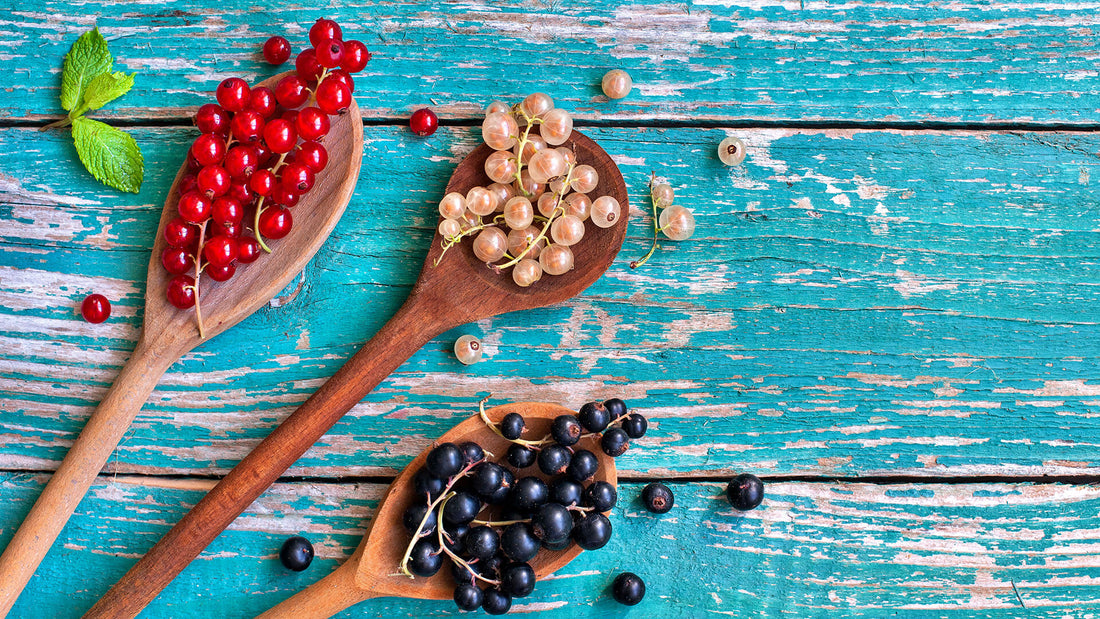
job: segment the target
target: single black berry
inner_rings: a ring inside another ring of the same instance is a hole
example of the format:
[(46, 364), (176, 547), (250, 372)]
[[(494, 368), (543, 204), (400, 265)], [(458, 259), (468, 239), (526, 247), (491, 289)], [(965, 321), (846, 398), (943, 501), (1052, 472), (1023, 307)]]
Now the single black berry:
[(500, 538), (498, 532), (487, 526), (477, 526), (470, 529), (465, 536), (465, 549), (468, 554), (475, 558), (482, 559), (487, 559), (497, 554), (500, 547)]
[(626, 415), (627, 411), (626, 404), (620, 398), (613, 398), (608, 400), (604, 401), (603, 405), (607, 410), (613, 420)]
[(470, 526), (466, 524), (456, 525), (444, 526), (444, 543), (450, 550), (456, 554), (462, 554), (466, 553), (466, 536), (470, 530)]
[(625, 431), (616, 426), (607, 429), (603, 434), (601, 441), (601, 449), (608, 455), (614, 457), (620, 456), (626, 452), (629, 446), (629, 438)]
[(584, 506), (593, 507), (596, 511), (603, 512), (611, 510), (617, 501), (617, 492), (614, 485), (605, 481), (596, 481), (587, 487), (584, 491), (582, 499)]
[(471, 471), (471, 489), (476, 493), (483, 498), (489, 497), (499, 489), (504, 480), (504, 475), (505, 469), (499, 465), (493, 462), (483, 462)]
[(471, 583), (464, 583), (457, 585), (454, 591), (454, 600), (459, 609), (465, 611), (473, 611), (477, 610), (481, 607), (483, 600), (483, 594), (480, 588)]
[(444, 523), (456, 525), (466, 524), (474, 519), (481, 508), (481, 502), (473, 495), (465, 492), (461, 492), (456, 494), (447, 500), (443, 508), (443, 517)]
[(458, 446), (452, 443), (444, 443), (431, 450), (427, 457), (425, 467), (432, 476), (442, 479), (447, 479), (459, 472), (463, 467), (464, 458), (463, 453)]
[(641, 578), (635, 574), (630, 572), (623, 572), (614, 579), (612, 586), (612, 593), (615, 600), (622, 604), (630, 606), (638, 604), (643, 598), (645, 594), (645, 585)]
[(671, 490), (666, 486), (658, 482), (653, 482), (644, 487), (641, 495), (642, 501), (648, 511), (655, 513), (662, 514), (666, 513), (673, 507), (674, 501), (674, 496)]
[(545, 540), (552, 543), (567, 539), (573, 527), (573, 518), (567, 508), (557, 503), (546, 503), (538, 508), (532, 519), (532, 533), (541, 540)]
[[(428, 504), (421, 502), (416, 502), (408, 507), (405, 512), (403, 518), (403, 525), (410, 534), (415, 534), (423, 521), (425, 526), (420, 530), (427, 533), (435, 531), (437, 521), (435, 512), (430, 510)], [(425, 522), (425, 515), (427, 518)]]
[(446, 481), (433, 476), (426, 468), (421, 468), (414, 476), (413, 481), (414, 491), (420, 498), (430, 494), (430, 499), (434, 500), (441, 495), (446, 485)]
[(583, 429), (580, 423), (576, 417), (570, 414), (565, 414), (555, 418), (551, 426), (551, 437), (559, 444), (565, 446), (571, 446), (577, 443), (583, 433)]
[(536, 581), (535, 572), (528, 563), (513, 563), (504, 567), (501, 576), (501, 588), (514, 598), (521, 598), (530, 594), (534, 589)]
[(555, 542), (542, 541), (541, 545), (542, 547), (552, 551), (559, 551), (564, 550), (572, 544), (572, 540), (568, 537), (567, 539)]
[(584, 428), (590, 432), (601, 432), (605, 430), (611, 419), (611, 415), (601, 402), (590, 402), (583, 405), (578, 413), (578, 420)]
[(648, 427), (648, 423), (645, 417), (637, 413), (633, 413), (621, 422), (620, 427), (625, 431), (629, 438), (634, 439), (642, 438)]
[(504, 564), (504, 558), (499, 554), (487, 560), (481, 560), (477, 562), (478, 570), (481, 575), (491, 579), (496, 579), (500, 572)]
[(451, 570), (452, 576), (456, 584), (477, 584), (473, 573), (481, 574), (481, 562), (469, 562), (465, 565), (451, 561)]
[(512, 444), (509, 448), (506, 455), (507, 461), (514, 467), (518, 469), (526, 468), (532, 465), (536, 462), (537, 454), (535, 450), (519, 444)]
[(285, 567), (294, 571), (302, 571), (308, 568), (314, 556), (314, 549), (311, 543), (305, 538), (301, 536), (293, 536), (285, 540), (280, 550), (279, 556), (280, 560)]
[(572, 528), (572, 538), (580, 547), (586, 550), (596, 550), (607, 544), (611, 537), (612, 527), (608, 518), (601, 513), (595, 512), (590, 512)]
[(418, 540), (413, 547), (408, 564), (409, 570), (417, 576), (430, 577), (437, 573), (442, 566), (443, 561), (442, 552), (435, 540), (429, 537)]
[(525, 422), (522, 416), (513, 412), (505, 415), (500, 423), (500, 431), (504, 438), (511, 440), (519, 439), (525, 427)]
[(575, 481), (582, 483), (592, 478), (598, 470), (599, 464), (598, 458), (590, 451), (582, 449), (574, 453), (567, 468), (567, 473), (569, 477)]
[(545, 482), (538, 478), (528, 476), (516, 481), (509, 496), (509, 505), (522, 513), (531, 513), (549, 500), (549, 489)]
[(540, 543), (533, 533), (528, 523), (514, 523), (507, 526), (501, 535), (500, 545), (502, 553), (510, 559), (517, 562), (528, 562), (537, 555)]
[(727, 485), (726, 495), (731, 505), (737, 510), (746, 511), (754, 509), (762, 502), (764, 495), (764, 486), (762, 481), (754, 475), (745, 473), (737, 476)]
[(510, 494), (512, 487), (515, 482), (515, 475), (509, 470), (502, 467), (503, 477), (499, 488), (489, 496), (485, 497), (485, 501), (492, 505), (498, 505), (505, 502)]
[(545, 446), (538, 452), (537, 461), (540, 471), (549, 476), (558, 475), (564, 473), (569, 465), (573, 454), (568, 448), (558, 444), (551, 444)]
[(584, 489), (581, 484), (566, 477), (562, 477), (554, 480), (550, 485), (550, 500), (565, 506), (580, 505)]
[(510, 595), (495, 587), (487, 589), (483, 592), (483, 598), (482, 607), (488, 615), (503, 615), (511, 608), (512, 600)]
[(465, 442), (460, 445), (460, 448), (463, 454), (463, 460), (464, 466), (475, 463), (480, 462), (485, 459), (485, 453), (481, 446), (473, 442)]

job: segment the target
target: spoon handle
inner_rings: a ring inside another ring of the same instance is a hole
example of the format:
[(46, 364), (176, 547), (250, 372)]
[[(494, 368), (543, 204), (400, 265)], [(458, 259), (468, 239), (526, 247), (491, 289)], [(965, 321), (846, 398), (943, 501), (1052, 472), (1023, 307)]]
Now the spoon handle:
[(0, 617), (7, 615), (91, 485), (110, 457), (164, 372), (178, 358), (148, 346), (143, 335), (131, 356), (91, 417), (0, 557)]
[(356, 586), (356, 572), (358, 563), (353, 556), (330, 574), (260, 615), (256, 619), (326, 619), (357, 603), (376, 596), (373, 592), (360, 590)]
[(384, 379), (432, 338), (457, 324), (429, 295), (420, 295), (416, 289), (393, 318), (331, 378), (250, 453), (220, 482), (89, 610), (85, 617), (134, 617), (246, 508), (340, 419), (348, 411)]

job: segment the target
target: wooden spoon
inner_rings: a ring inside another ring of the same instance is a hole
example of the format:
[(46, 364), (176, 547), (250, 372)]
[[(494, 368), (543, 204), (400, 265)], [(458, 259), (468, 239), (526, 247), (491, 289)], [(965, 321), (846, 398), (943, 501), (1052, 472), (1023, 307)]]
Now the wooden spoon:
[[(403, 512), (414, 500), (412, 478), (422, 466), (430, 449), (425, 449), (390, 485), (363, 540), (351, 557), (331, 574), (261, 615), (262, 619), (325, 619), (361, 601), (377, 597), (399, 597), (430, 600), (452, 600), (455, 585), (448, 568), (449, 562), (433, 577), (412, 579), (400, 573), (399, 567), (410, 537), (402, 525)], [(536, 438), (547, 434), (552, 420), (559, 415), (574, 412), (558, 405), (541, 403), (521, 403), (495, 407), (485, 412), (495, 424), (509, 412), (519, 412), (527, 423), (526, 437)], [(464, 421), (441, 437), (437, 443), (474, 441), (502, 459), (510, 443), (489, 429), (481, 418), (476, 415)], [(573, 543), (567, 549), (555, 552), (544, 549), (530, 563), (539, 578), (557, 571), (582, 553), (580, 547)], [(615, 461), (600, 449), (598, 438), (588, 437), (577, 445), (595, 453), (601, 463), (595, 479), (617, 484)], [(546, 478), (533, 466), (519, 475), (534, 474)]]
[[(205, 341), (198, 331), (194, 310), (179, 310), (166, 301), (166, 288), (171, 277), (161, 265), (161, 254), (167, 244), (162, 233), (167, 222), (177, 215), (178, 186), (186, 170), (186, 163), (177, 175), (167, 197), (149, 264), (146, 288), (144, 324), (132, 354), (0, 558), (0, 617), (7, 614), (165, 371), (184, 354)], [(321, 247), (340, 218), (354, 190), (359, 173), (363, 147), (363, 126), (354, 101), (345, 115), (333, 119), (325, 144), (329, 154), (329, 166), (317, 175), (316, 184), (293, 210), (294, 224), (288, 236), (270, 243), (273, 251), (251, 264), (239, 266), (233, 279), (218, 284), (204, 277), (200, 285), (200, 300), (206, 338), (213, 337), (244, 319), (284, 289)], [(260, 83), (271, 88), (281, 74)]]
[[(518, 287), (508, 273), (497, 274), (473, 255), (469, 239), (443, 254), (441, 237), (437, 231), (418, 279), (404, 305), (343, 367), (249, 454), (190, 511), (87, 613), (86, 617), (134, 617), (225, 528), (351, 408), (428, 341), (447, 330), (463, 324), (507, 312), (550, 305), (567, 300), (592, 284), (609, 268), (622, 245), (627, 227), (628, 200), (625, 183), (615, 163), (595, 142), (575, 130), (565, 144), (573, 146), (578, 162), (593, 166), (599, 174), (599, 184), (590, 197), (610, 195), (619, 201), (623, 213), (613, 226), (602, 230), (588, 224), (583, 240), (573, 247), (576, 267), (562, 276), (546, 276), (528, 288)], [(471, 187), (490, 184), (483, 168), (491, 149), (483, 143), (462, 161), (452, 175), (446, 190), (465, 194)]]

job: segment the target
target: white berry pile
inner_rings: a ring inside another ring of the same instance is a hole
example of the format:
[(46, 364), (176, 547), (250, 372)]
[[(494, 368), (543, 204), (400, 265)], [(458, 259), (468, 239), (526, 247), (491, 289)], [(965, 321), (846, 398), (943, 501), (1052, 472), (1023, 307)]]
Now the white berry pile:
[(447, 194), (438, 205), (441, 219), (438, 230), (443, 239), (444, 253), (467, 237), (473, 237), (472, 249), (476, 257), (498, 271), (510, 269), (513, 281), (521, 287), (529, 287), (544, 275), (562, 275), (575, 267), (572, 247), (584, 238), (587, 221), (600, 228), (612, 227), (622, 215), (620, 203), (610, 196), (589, 198), (601, 180), (596, 169), (579, 161), (568, 143), (574, 121), (566, 110), (554, 107), (553, 99), (543, 93), (533, 93), (512, 108), (497, 100), (488, 106), (482, 128), (483, 141), (495, 151), (485, 161), (484, 170), (492, 184), (471, 188), (465, 195), (455, 192)]

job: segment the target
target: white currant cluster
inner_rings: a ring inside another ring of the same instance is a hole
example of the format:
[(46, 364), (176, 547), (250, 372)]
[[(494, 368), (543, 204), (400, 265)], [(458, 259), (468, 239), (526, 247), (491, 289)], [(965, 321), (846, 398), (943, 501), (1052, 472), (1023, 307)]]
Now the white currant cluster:
[(443, 238), (444, 253), (466, 237), (474, 237), (472, 248), (475, 256), (498, 271), (511, 268), (513, 281), (521, 287), (529, 287), (544, 275), (562, 275), (575, 267), (572, 247), (584, 238), (587, 220), (602, 229), (615, 224), (622, 215), (620, 203), (611, 196), (589, 197), (599, 183), (598, 170), (577, 160), (575, 152), (566, 144), (572, 132), (573, 119), (565, 109), (555, 108), (552, 98), (543, 93), (533, 93), (513, 107), (496, 100), (488, 106), (482, 128), (483, 140), (495, 151), (485, 160), (484, 171), (492, 183), (484, 187), (473, 187), (465, 195), (455, 192), (445, 195), (438, 206), (442, 219), (437, 230)]

